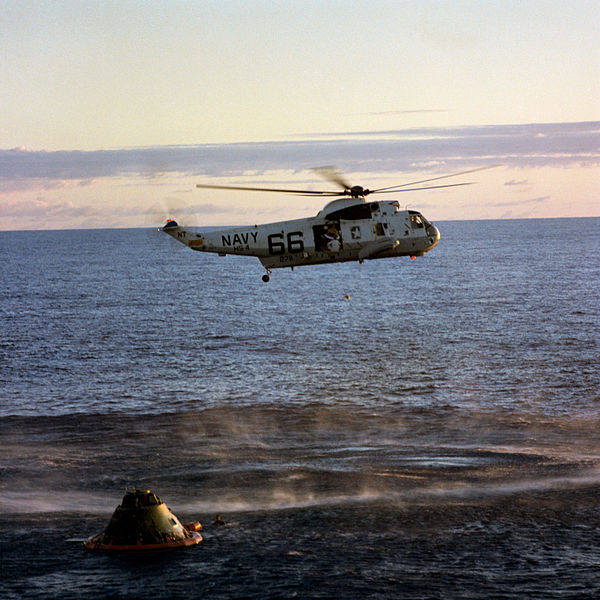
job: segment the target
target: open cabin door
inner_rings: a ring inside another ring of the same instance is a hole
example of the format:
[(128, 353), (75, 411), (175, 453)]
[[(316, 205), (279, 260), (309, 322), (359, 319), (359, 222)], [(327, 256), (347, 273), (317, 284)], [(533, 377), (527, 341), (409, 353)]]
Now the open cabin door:
[(313, 226), (313, 230), (315, 243), (315, 251), (320, 252), (338, 252), (342, 250), (343, 246), (342, 231), (339, 220), (328, 221), (324, 224), (322, 224)]

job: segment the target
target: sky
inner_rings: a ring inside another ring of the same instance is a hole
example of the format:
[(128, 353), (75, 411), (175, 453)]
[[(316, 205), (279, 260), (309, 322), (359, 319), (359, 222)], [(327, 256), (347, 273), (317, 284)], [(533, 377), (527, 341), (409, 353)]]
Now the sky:
[(334, 164), (351, 184), (375, 189), (490, 165), (500, 166), (447, 182), (473, 181), (472, 186), (398, 194), (400, 203), (422, 211), (430, 220), (600, 216), (600, 4), (595, 0), (547, 0), (292, 1), (77, 1), (3, 0), (0, 10), (0, 230), (156, 226), (169, 216), (196, 226), (266, 222), (317, 214), (323, 200), (271, 194), (198, 190), (197, 182), (332, 190), (311, 168)]

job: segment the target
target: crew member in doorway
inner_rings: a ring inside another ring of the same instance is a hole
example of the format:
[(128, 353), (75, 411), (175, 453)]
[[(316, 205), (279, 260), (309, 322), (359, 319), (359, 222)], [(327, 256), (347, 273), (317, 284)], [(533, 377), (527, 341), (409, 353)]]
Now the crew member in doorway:
[(324, 232), (324, 237), (326, 241), (326, 246), (328, 251), (335, 252), (339, 252), (340, 248), (339, 233), (338, 229), (332, 225)]

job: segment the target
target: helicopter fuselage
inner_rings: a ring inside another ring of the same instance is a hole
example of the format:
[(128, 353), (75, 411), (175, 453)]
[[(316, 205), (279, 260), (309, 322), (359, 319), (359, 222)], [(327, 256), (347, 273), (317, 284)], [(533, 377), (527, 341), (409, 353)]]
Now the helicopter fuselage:
[(208, 231), (198, 231), (180, 226), (174, 221), (168, 221), (162, 230), (178, 241), (197, 251), (251, 256), (257, 257), (269, 273), (271, 269), (328, 263), (405, 256), (421, 256), (437, 245), (440, 237), (439, 231), (420, 212), (400, 209), (397, 201), (364, 202), (364, 199), (344, 198), (329, 203), (314, 217), (283, 221), (267, 224)]

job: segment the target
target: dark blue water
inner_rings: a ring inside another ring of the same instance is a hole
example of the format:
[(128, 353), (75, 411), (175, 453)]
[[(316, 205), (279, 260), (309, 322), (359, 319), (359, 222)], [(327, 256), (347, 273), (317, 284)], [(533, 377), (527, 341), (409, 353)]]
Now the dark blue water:
[[(442, 241), (430, 254), (417, 260), (395, 259), (274, 271), (269, 284), (261, 283), (262, 268), (256, 259), (213, 256), (192, 252), (156, 230), (115, 230), (0, 233), (0, 449), (0, 569), (0, 596), (8, 598), (188, 597), (235, 598), (592, 598), (600, 595), (600, 317), (600, 219), (440, 222)], [(138, 560), (92, 555), (83, 550), (81, 540), (102, 530), (128, 486), (149, 487), (182, 519), (204, 522), (204, 543), (171, 555)], [(217, 511), (227, 520), (227, 527), (211, 526)]]

